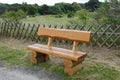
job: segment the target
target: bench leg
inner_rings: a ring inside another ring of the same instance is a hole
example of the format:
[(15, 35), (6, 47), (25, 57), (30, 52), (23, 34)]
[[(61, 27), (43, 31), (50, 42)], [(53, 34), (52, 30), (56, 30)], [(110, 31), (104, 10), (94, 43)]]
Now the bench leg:
[(44, 53), (45, 57), (45, 61), (48, 61), (49, 59), (49, 55), (45, 54)]
[(37, 64), (37, 60), (36, 57), (37, 53), (35, 51), (31, 51), (31, 61), (33, 64)]
[(33, 51), (31, 53), (31, 61), (34, 65), (35, 64), (49, 60), (49, 55), (37, 52)]
[(64, 72), (70, 75), (72, 75), (78, 71), (83, 68), (82, 61), (84, 60), (82, 59), (78, 61), (74, 61), (66, 59), (65, 58), (64, 65), (65, 65)]

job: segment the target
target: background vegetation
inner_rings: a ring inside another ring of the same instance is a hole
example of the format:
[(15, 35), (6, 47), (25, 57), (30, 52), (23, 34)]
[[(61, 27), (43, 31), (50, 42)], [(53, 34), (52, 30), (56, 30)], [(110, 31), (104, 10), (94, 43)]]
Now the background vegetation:
[(0, 15), (4, 21), (11, 22), (19, 22), (21, 18), (22, 19), (28, 17), (26, 16), (33, 17), (41, 15), (56, 15), (53, 17), (57, 18), (61, 18), (64, 17), (65, 14), (67, 18), (72, 18), (69, 21), (70, 24), (77, 24), (90, 25), (90, 23), (95, 24), (100, 24), (104, 25), (109, 24), (113, 25), (113, 26), (117, 24), (119, 25), (120, 23), (120, 0), (105, 0), (105, 2), (100, 2), (97, 0), (89, 0), (88, 2), (83, 4), (74, 2), (72, 4), (68, 3), (56, 3), (56, 4), (52, 6), (47, 6), (49, 5), (44, 4), (40, 6), (36, 4), (30, 5), (32, 4), (26, 4), (28, 3), (24, 2), (21, 4), (4, 4), (0, 3)]

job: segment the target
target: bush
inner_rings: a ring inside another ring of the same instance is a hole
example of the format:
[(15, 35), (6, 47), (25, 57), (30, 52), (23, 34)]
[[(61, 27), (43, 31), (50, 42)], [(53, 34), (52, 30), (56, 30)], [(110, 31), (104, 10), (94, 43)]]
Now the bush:
[(74, 17), (74, 13), (73, 12), (69, 12), (67, 16), (69, 18), (70, 18)]
[(59, 14), (54, 17), (56, 18), (62, 18), (64, 16), (61, 14)]
[(25, 13), (21, 10), (16, 11), (18, 12), (12, 11), (7, 12), (2, 15), (2, 19), (6, 22), (13, 22), (17, 23), (21, 20), (20, 19), (26, 18), (26, 13)]

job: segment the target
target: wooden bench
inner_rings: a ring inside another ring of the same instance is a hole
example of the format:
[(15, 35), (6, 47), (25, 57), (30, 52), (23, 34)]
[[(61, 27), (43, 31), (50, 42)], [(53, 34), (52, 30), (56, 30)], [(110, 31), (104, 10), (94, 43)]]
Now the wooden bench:
[[(37, 64), (39, 61), (39, 59), (43, 59), (45, 61), (49, 60), (49, 55), (50, 55), (62, 58), (64, 59), (64, 63), (65, 69), (64, 67), (64, 72), (70, 75), (72, 75), (76, 72), (80, 70), (82, 67), (82, 62), (87, 55), (85, 52), (83, 52), (77, 51), (77, 46), (78, 42), (87, 43), (91, 42), (90, 41), (91, 32), (85, 31), (72, 30), (62, 29), (45, 28), (41, 28), (41, 26), (38, 30), (38, 34), (39, 36), (43, 36), (48, 37), (48, 43), (47, 45), (37, 44), (30, 45), (29, 44), (28, 49), (31, 50), (31, 59), (32, 63)], [(73, 41), (73, 46), (72, 50), (65, 49), (61, 48), (55, 47), (52, 46), (52, 40), (53, 38), (57, 38), (62, 39), (69, 40)]]

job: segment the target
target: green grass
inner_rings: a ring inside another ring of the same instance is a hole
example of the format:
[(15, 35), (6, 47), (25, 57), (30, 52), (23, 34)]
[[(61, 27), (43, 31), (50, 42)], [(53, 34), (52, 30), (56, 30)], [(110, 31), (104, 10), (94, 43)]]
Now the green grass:
[(20, 66), (24, 65), (22, 66), (26, 65), (30, 65), (31, 64), (30, 61), (30, 57), (24, 58), (22, 57), (25, 55), (25, 51), (20, 50), (12, 49), (5, 47), (0, 47), (0, 60), (3, 61), (7, 62), (9, 66), (10, 65), (11, 67), (11, 65), (15, 66), (16, 65), (22, 65)]
[(70, 20), (70, 19), (64, 16), (65, 17), (59, 18), (55, 18), (55, 16), (53, 15), (46, 15), (44, 16), (40, 16), (32, 17), (28, 17), (25, 19), (21, 21), (24, 23), (36, 24), (40, 24), (51, 25), (49, 24), (54, 25), (64, 25), (69, 24), (68, 20)]
[[(34, 66), (39, 67), (40, 67), (47, 71), (51, 71), (63, 77), (64, 78), (66, 79), (64, 80), (119, 80), (120, 78), (120, 72), (119, 72), (113, 68), (112, 68), (109, 66), (105, 64), (97, 62), (93, 61), (95, 62), (89, 62), (84, 61), (84, 68), (76, 74), (72, 76), (70, 76), (64, 73), (64, 66), (59, 64), (58, 65), (54, 65), (49, 63), (43, 63), (36, 65), (35, 64)], [(30, 61), (30, 57), (28, 56), (24, 58), (22, 57), (24, 56), (26, 52), (23, 50), (12, 49), (12, 48), (0, 45), (0, 61), (3, 61), (7, 62), (10, 66), (16, 66), (14, 65), (21, 66), (33, 66), (33, 65), (32, 65)]]
[(110, 67), (107, 65), (100, 63), (93, 62), (92, 65), (90, 64), (85, 63), (84, 66), (83, 70), (80, 71), (76, 74), (72, 76), (67, 76), (69, 75), (64, 74), (63, 69), (65, 68), (62, 66), (54, 66), (52, 69), (52, 71), (64, 77), (65, 79), (66, 80), (119, 80), (120, 78), (120, 72), (116, 71), (115, 69)]

